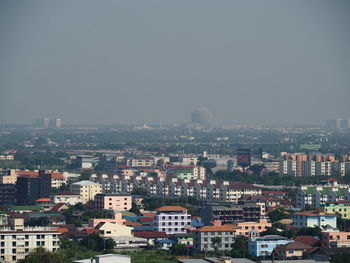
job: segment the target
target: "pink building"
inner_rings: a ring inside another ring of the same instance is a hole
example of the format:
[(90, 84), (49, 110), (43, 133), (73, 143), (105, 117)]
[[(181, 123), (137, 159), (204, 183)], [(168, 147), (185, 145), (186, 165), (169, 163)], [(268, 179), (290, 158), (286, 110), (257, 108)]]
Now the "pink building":
[(130, 210), (132, 206), (132, 199), (131, 195), (115, 194), (96, 194), (94, 198), (94, 205), (96, 210), (106, 210), (123, 211)]

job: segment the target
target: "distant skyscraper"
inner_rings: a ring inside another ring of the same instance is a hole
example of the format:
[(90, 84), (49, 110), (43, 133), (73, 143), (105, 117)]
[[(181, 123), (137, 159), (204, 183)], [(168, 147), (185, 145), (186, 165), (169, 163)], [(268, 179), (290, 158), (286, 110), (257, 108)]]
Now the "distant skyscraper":
[(337, 119), (333, 119), (327, 120), (326, 125), (327, 128), (332, 129), (343, 129), (350, 128), (350, 119), (343, 119), (339, 118)]
[(61, 121), (61, 119), (60, 118), (56, 118), (55, 121), (55, 128), (60, 129), (62, 124)]
[(237, 165), (243, 167), (243, 168), (247, 167), (251, 165), (251, 149), (237, 149)]
[(43, 119), (43, 128), (48, 129), (50, 125), (50, 118), (47, 117)]

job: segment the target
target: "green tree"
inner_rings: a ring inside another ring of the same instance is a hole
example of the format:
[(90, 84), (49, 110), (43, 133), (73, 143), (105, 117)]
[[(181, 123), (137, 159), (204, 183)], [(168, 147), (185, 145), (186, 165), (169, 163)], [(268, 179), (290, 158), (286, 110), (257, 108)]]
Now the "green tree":
[(248, 242), (245, 238), (241, 237), (240, 237), (235, 240), (235, 241), (232, 245), (232, 250), (231, 248), (230, 255), (231, 257), (242, 258), (246, 257), (248, 254)]
[(63, 255), (58, 252), (50, 252), (46, 250), (46, 249), (42, 247), (37, 247), (34, 251), (29, 253), (25, 258), (26, 259), (19, 260), (18, 263), (41, 263), (45, 262), (50, 263), (65, 263), (67, 262), (63, 256)]
[(221, 244), (221, 238), (219, 237), (215, 237), (211, 238), (212, 245), (214, 249), (216, 255), (218, 256), (218, 249)]

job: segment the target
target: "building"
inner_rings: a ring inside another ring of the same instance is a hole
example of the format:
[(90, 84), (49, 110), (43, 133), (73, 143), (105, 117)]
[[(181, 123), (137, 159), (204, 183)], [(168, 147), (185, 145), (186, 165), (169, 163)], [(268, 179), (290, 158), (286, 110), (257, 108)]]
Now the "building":
[(131, 263), (131, 256), (126, 255), (110, 254), (105, 254), (101, 255), (97, 255), (92, 258), (85, 259), (81, 260), (76, 260), (72, 262), (74, 263)]
[(104, 238), (108, 238), (116, 236), (127, 236), (131, 237), (132, 236), (131, 232), (132, 228), (127, 226), (115, 224), (110, 222), (100, 222), (99, 224), (95, 226), (95, 229), (99, 230), (100, 234), (100, 236)]
[(278, 246), (273, 251), (277, 259), (281, 259), (285, 260), (290, 259), (302, 259), (305, 252), (312, 248), (312, 246), (299, 242), (291, 242), (289, 243), (284, 245)]
[(331, 213), (339, 215), (341, 218), (346, 219), (350, 219), (350, 201), (338, 201), (334, 202), (328, 202), (320, 206), (322, 207), (324, 212), (327, 213)]
[(187, 213), (188, 209), (178, 206), (164, 206), (156, 209), (157, 214), (154, 218), (154, 230), (158, 232), (164, 232), (168, 234), (186, 234), (187, 230), (191, 225), (191, 216)]
[(0, 184), (0, 205), (11, 205), (15, 204), (16, 200), (16, 192), (15, 185), (13, 184)]
[(72, 192), (81, 196), (82, 202), (84, 204), (91, 200), (94, 200), (95, 195), (100, 193), (102, 192), (102, 188), (101, 184), (95, 183), (91, 181), (85, 180), (71, 184), (71, 190)]
[(90, 218), (88, 224), (89, 227), (94, 227), (100, 223), (103, 222), (107, 222), (119, 225), (125, 225), (126, 221), (126, 220), (122, 218), (122, 213), (118, 212), (115, 212), (113, 218)]
[(248, 254), (253, 257), (266, 257), (271, 256), (272, 253), (274, 249), (278, 246), (287, 244), (295, 241), (291, 240), (290, 240), (285, 237), (274, 235), (266, 235), (268, 236), (258, 237), (253, 237), (249, 239), (248, 244)]
[(235, 229), (235, 232), (237, 236), (242, 236), (247, 237), (252, 236), (253, 231), (254, 232), (258, 234), (259, 233), (267, 230), (267, 228), (272, 226), (273, 225), (266, 220), (268, 219), (261, 219), (260, 221), (256, 222), (237, 222), (237, 226), (240, 228)]
[(350, 247), (350, 232), (342, 232), (336, 231), (333, 231), (329, 232), (322, 232), (322, 237), (321, 239), (322, 247), (328, 248), (332, 248), (337, 247), (337, 248), (344, 247)]
[(50, 197), (51, 193), (51, 174), (48, 174), (43, 171), (39, 171), (39, 176), (31, 175), (18, 175), (16, 183), (16, 196), (17, 204), (22, 205), (31, 205), (35, 204), (35, 200), (42, 198), (46, 198)]
[(17, 178), (16, 170), (15, 169), (12, 169), (4, 171), (0, 174), (0, 184), (16, 184)]
[(59, 188), (66, 184), (67, 182), (66, 178), (64, 177), (62, 173), (56, 172), (52, 172), (51, 175), (51, 187), (54, 188), (58, 189)]
[(64, 203), (73, 206), (78, 203), (82, 203), (82, 199), (80, 195), (75, 193), (69, 192), (62, 192), (60, 193), (54, 194), (52, 195), (53, 203), (57, 204), (60, 203)]
[(330, 214), (313, 210), (309, 211), (299, 212), (292, 214), (293, 226), (294, 228), (313, 227), (326, 228), (324, 227), (329, 226), (333, 228), (337, 228), (337, 222), (336, 215), (334, 214)]
[(215, 251), (214, 247), (213, 238), (220, 238), (220, 242), (218, 247), (218, 251), (225, 251), (233, 249), (231, 246), (234, 242), (235, 234), (235, 227), (232, 225), (222, 225), (220, 226), (205, 226), (199, 229), (193, 231), (193, 246), (194, 250), (199, 251)]
[(336, 179), (330, 178), (318, 185), (303, 185), (298, 188), (296, 199), (296, 207), (303, 209), (307, 207), (315, 208), (319, 208), (327, 203), (332, 202), (336, 202), (350, 200), (350, 191), (349, 193), (350, 186), (343, 184), (338, 184)]
[(126, 211), (131, 209), (132, 207), (132, 199), (131, 195), (115, 194), (96, 194), (94, 198), (94, 205), (96, 210), (105, 210), (122, 211)]
[(208, 204), (201, 209), (201, 215), (204, 225), (210, 225), (213, 221), (218, 220), (222, 222), (222, 224), (233, 224), (236, 222), (258, 222), (266, 217), (265, 204), (256, 203), (252, 203), (248, 202), (248, 203), (239, 204), (225, 203), (214, 203)]
[(24, 227), (24, 219), (12, 219), (10, 227), (5, 227), (0, 229), (0, 261), (5, 262), (16, 262), (19, 260), (24, 259), (27, 254), (33, 250), (38, 247), (45, 247), (46, 250), (53, 252), (59, 250), (59, 232), (46, 227)]
[(128, 160), (127, 161), (127, 165), (131, 166), (132, 167), (152, 167), (156, 165), (155, 159), (153, 158), (133, 158)]
[(98, 163), (99, 159), (100, 158), (88, 155), (79, 155), (81, 156), (77, 156), (71, 160), (71, 167), (74, 168), (80, 169), (87, 170), (93, 169), (96, 164)]
[(281, 158), (279, 162), (279, 171), (280, 175), (289, 175), (301, 177), (306, 176), (331, 176), (337, 173), (342, 176), (344, 176), (350, 172), (350, 167), (349, 156), (346, 155), (342, 156), (338, 159), (336, 159), (335, 155), (325, 154), (326, 155), (318, 154), (313, 154), (297, 153), (295, 154), (284, 154)]

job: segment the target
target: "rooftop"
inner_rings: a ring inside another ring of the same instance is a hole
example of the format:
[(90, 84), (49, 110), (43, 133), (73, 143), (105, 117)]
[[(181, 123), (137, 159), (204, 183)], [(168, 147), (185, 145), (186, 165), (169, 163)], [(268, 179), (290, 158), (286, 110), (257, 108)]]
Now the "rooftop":
[(189, 209), (179, 206), (163, 206), (154, 210), (161, 212), (164, 211), (162, 212), (169, 211), (186, 211)]

